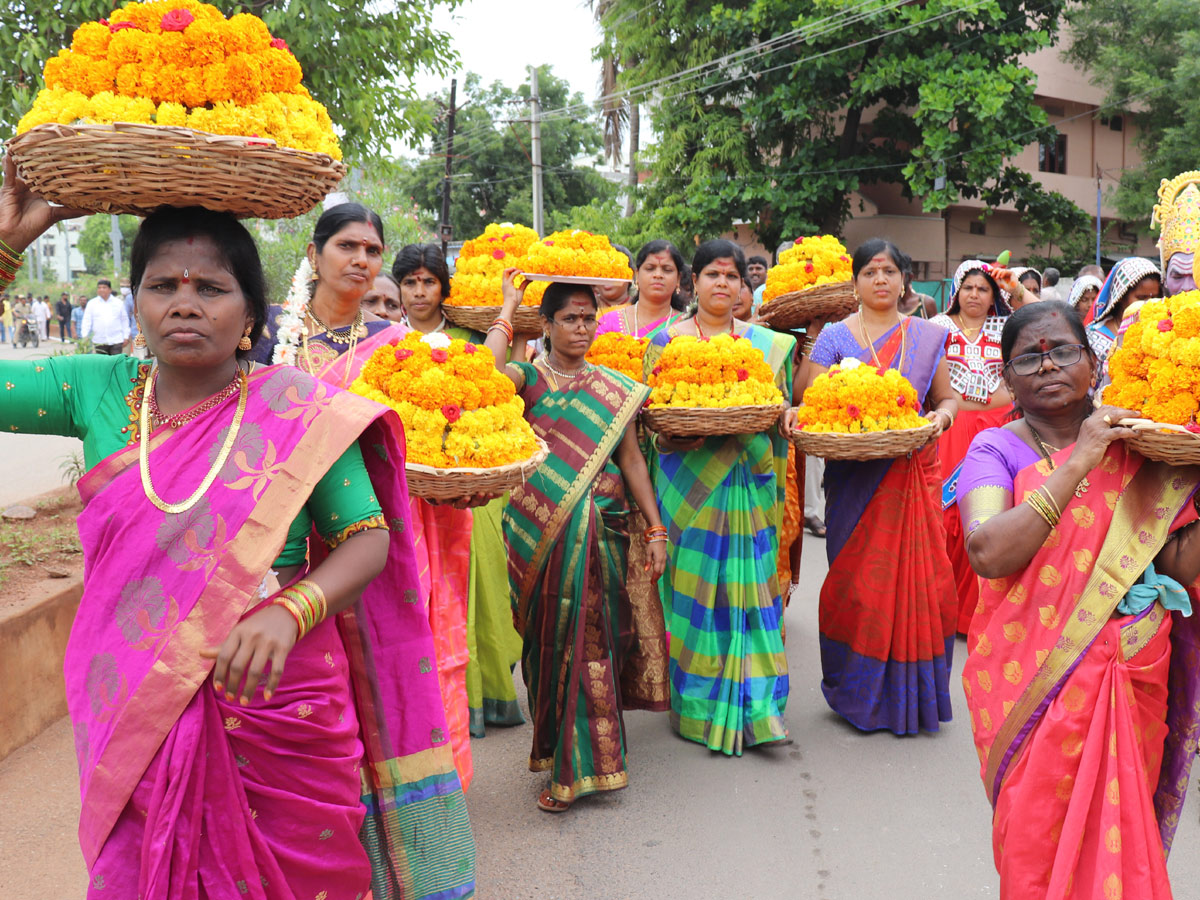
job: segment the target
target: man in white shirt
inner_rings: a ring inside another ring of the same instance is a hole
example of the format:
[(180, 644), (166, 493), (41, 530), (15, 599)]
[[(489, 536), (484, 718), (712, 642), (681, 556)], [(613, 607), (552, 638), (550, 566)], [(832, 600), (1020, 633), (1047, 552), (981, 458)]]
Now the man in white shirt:
[(92, 340), (94, 352), (109, 355), (116, 355), (120, 353), (124, 345), (130, 338), (130, 330), (123, 299), (112, 294), (110, 281), (102, 278), (98, 283), (98, 295), (89, 300), (84, 310), (82, 326), (82, 335)]
[(42, 297), (36, 297), (33, 302), (33, 314), (36, 320), (40, 338), (44, 340), (49, 340), (49, 335), (48, 323), (50, 316), (49, 306), (44, 301)]

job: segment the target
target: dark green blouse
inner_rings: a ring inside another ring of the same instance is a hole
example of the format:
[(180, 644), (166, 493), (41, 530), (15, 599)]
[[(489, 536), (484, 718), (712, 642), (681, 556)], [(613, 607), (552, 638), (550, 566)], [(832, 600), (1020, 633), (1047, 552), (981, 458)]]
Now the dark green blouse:
[[(137, 440), (140, 405), (151, 365), (129, 356), (75, 355), (28, 361), (0, 361), (0, 431), (65, 435), (82, 439), (85, 465), (88, 469)], [(279, 567), (304, 563), (307, 553), (307, 538), (313, 525), (331, 547), (365, 527), (387, 527), (356, 441), (343, 453), (314, 488), (304, 508), (290, 526), (284, 547), (274, 566)]]

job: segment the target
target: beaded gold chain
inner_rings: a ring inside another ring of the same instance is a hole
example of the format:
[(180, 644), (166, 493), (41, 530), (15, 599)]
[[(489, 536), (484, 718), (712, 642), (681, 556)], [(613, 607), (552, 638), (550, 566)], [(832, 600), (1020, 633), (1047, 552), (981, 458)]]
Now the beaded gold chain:
[(178, 428), (202, 414), (219, 405), (238, 391), (242, 374), (240, 368), (229, 384), (220, 391), (191, 409), (169, 416), (162, 413), (157, 403), (156, 391), (152, 388), (147, 394), (147, 401), (149, 406), (151, 420), (163, 425), (167, 425), (173, 428)]
[[(190, 497), (178, 503), (167, 503), (157, 494), (152, 481), (148, 456), (150, 406), (144, 401), (141, 406), (141, 419), (139, 457), (140, 475), (145, 496), (155, 507), (169, 514), (177, 514), (189, 510), (204, 496), (225, 464), (237, 438), (247, 403), (248, 383), (245, 373), (239, 370), (239, 399), (230, 428), (216, 459), (200, 485)], [(151, 376), (148, 394), (153, 392), (157, 370)]]
[[(1056, 467), (1051, 457), (1049, 446), (1043, 440), (1039, 434), (1026, 419), (1026, 424), (1038, 447), (1040, 453), (1050, 466), (1051, 471), (1055, 471)], [(1086, 476), (1077, 484), (1074, 494), (1077, 498), (1081, 498), (1087, 492), (1090, 487), (1090, 482)], [(1060, 448), (1052, 448), (1057, 452)]]

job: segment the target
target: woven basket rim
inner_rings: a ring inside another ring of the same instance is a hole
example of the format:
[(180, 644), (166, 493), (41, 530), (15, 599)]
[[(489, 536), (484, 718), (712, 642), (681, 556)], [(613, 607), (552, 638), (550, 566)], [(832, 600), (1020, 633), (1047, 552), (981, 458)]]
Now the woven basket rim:
[(793, 434), (814, 437), (847, 438), (852, 439), (888, 437), (898, 435), (907, 435), (927, 433), (935, 428), (935, 423), (929, 422), (916, 428), (902, 429), (888, 429), (879, 431), (859, 432), (836, 432), (795, 430)]
[(523, 460), (501, 466), (484, 468), (472, 467), (438, 467), (406, 461), (406, 470), (434, 476), (463, 476), (467, 475), (482, 476), (500, 475), (530, 468), (535, 468), (542, 463), (549, 454), (549, 447), (545, 440), (535, 435), (535, 439), (538, 449), (529, 457)]

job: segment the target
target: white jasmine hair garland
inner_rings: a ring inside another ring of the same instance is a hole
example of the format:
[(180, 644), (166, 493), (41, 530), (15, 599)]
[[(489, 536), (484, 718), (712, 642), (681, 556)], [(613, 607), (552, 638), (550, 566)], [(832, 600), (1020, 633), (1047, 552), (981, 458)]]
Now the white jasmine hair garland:
[(311, 299), (311, 283), (314, 272), (306, 255), (296, 270), (289, 293), (282, 307), (283, 311), (275, 333), (276, 343), (271, 362), (273, 364), (297, 365), (298, 349), (307, 330), (305, 320)]

